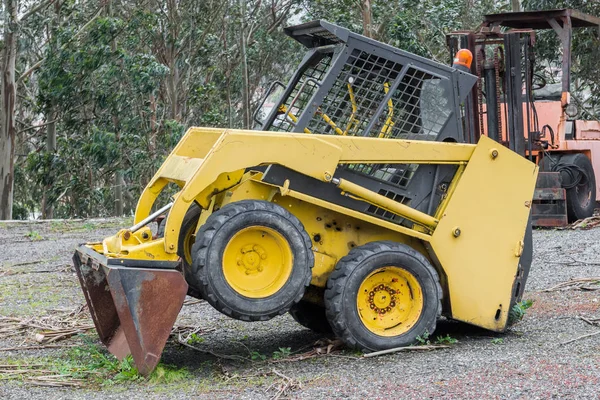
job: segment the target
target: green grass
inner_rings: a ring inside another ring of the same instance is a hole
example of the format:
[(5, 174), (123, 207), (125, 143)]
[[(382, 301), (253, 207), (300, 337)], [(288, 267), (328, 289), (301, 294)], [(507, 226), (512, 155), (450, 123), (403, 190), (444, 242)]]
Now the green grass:
[(37, 241), (42, 240), (44, 239), (39, 232), (35, 231), (29, 231), (25, 236), (29, 238), (32, 241)]
[(133, 225), (133, 217), (128, 217), (126, 218), (117, 218), (106, 221), (95, 221), (75, 222), (68, 220), (50, 222), (50, 230), (55, 233), (78, 232), (90, 232), (101, 229), (107, 228), (111, 228), (115, 230), (115, 232), (122, 228)]
[(200, 344), (204, 342), (205, 340), (204, 338), (200, 336), (195, 333), (192, 333), (187, 341), (187, 343), (191, 345)]
[(19, 281), (18, 275), (11, 275), (7, 277), (0, 282), (0, 315), (39, 315), (40, 311), (57, 307), (65, 297), (65, 294), (71, 285), (69, 281), (61, 282), (53, 282), (49, 274), (37, 274), (45, 276), (37, 276), (38, 280), (27, 284)]
[(0, 373), (0, 380), (22, 380), (36, 375), (36, 369), (44, 369), (60, 375), (67, 381), (71, 379), (81, 379), (85, 381), (87, 386), (93, 387), (112, 386), (128, 383), (153, 384), (170, 384), (188, 379), (192, 374), (186, 369), (160, 363), (148, 378), (140, 375), (134, 365), (131, 355), (121, 361), (93, 342), (89, 336), (82, 335), (83, 341), (82, 345), (70, 349), (58, 357), (46, 357), (33, 359), (7, 360), (9, 364), (19, 365), (24, 369), (32, 369), (30, 374), (19, 376), (11, 376)]
[(284, 359), (290, 357), (291, 353), (291, 348), (289, 347), (284, 348), (280, 347), (279, 350), (273, 352), (272, 357), (272, 358), (276, 360), (279, 359)]
[[(448, 345), (455, 344), (459, 341), (448, 334), (445, 336), (437, 336), (435, 339), (433, 344), (438, 345)], [(416, 338), (418, 345), (423, 345), (423, 346), (432, 344), (430, 335), (427, 329), (424, 333)]]
[(446, 344), (446, 345), (450, 344), (454, 344), (458, 342), (458, 340), (452, 337), (448, 334), (445, 336), (440, 336), (436, 337), (435, 344)]

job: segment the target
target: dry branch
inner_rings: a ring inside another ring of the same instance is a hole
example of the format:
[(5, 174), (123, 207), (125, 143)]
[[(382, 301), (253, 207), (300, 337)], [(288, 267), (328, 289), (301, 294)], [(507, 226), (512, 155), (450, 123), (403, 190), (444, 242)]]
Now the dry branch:
[(576, 341), (582, 339), (586, 338), (600, 334), (600, 330), (597, 331), (584, 335), (583, 335), (567, 341), (565, 342), (560, 343), (560, 345), (565, 345)]
[(587, 218), (576, 221), (567, 228), (572, 229), (581, 229), (585, 230), (590, 229), (599, 225), (600, 225), (600, 216), (592, 216)]
[(324, 356), (334, 356), (356, 360), (360, 358), (350, 356), (346, 356), (331, 354), (335, 351), (343, 347), (343, 343), (340, 339), (332, 340), (327, 339), (323, 339), (314, 343), (311, 350), (298, 354), (289, 357), (278, 359), (273, 360), (269, 360), (269, 363), (280, 363), (295, 362), (317, 357)]
[(216, 353), (212, 351), (198, 348), (189, 344), (185, 341), (182, 338), (180, 334), (179, 334), (177, 338), (178, 343), (184, 346), (192, 349), (202, 353), (213, 355), (214, 357), (238, 361), (245, 361), (249, 360), (247, 358), (235, 355), (227, 355)]
[(368, 353), (363, 355), (364, 358), (368, 358), (397, 352), (406, 351), (415, 351), (430, 350), (434, 350), (446, 348), (450, 348), (450, 346), (444, 345), (422, 345), (419, 346), (400, 347)]
[[(85, 312), (86, 306), (82, 305), (70, 311), (65, 311), (57, 313), (53, 313), (37, 319), (31, 318), (0, 317), (0, 338), (5, 338), (20, 335), (25, 335), (30, 337), (40, 344), (33, 346), (23, 346), (18, 349), (48, 348), (48, 344), (69, 338), (77, 334), (84, 333), (94, 328), (87, 313)], [(7, 348), (14, 351), (17, 348)], [(0, 351), (9, 351), (6, 349), (0, 349)]]
[(270, 399), (275, 400), (282, 398), (281, 397), (286, 395), (289, 391), (302, 389), (301, 383), (296, 379), (291, 378), (287, 376), (273, 368), (271, 372), (281, 378), (277, 385), (273, 384), (267, 390), (267, 391), (272, 387), (276, 386), (276, 393)]
[(4, 348), (0, 348), (0, 352), (9, 351), (35, 350), (51, 348), (60, 348), (71, 347), (75, 347), (78, 345), (55, 345), (49, 344), (47, 345), (43, 345), (21, 346), (16, 346)]
[(185, 306), (193, 305), (196, 304), (204, 302), (204, 300), (198, 299), (191, 299), (189, 300), (185, 300), (183, 304)]
[(600, 326), (600, 318), (588, 318), (581, 316), (579, 316), (580, 319), (589, 324), (593, 326)]
[[(561, 290), (577, 289), (580, 290), (600, 290), (600, 277), (593, 277), (589, 278), (582, 278), (572, 279), (566, 282), (560, 283), (550, 288), (542, 290), (542, 292), (551, 292)], [(599, 285), (597, 286), (590, 286), (592, 285)]]

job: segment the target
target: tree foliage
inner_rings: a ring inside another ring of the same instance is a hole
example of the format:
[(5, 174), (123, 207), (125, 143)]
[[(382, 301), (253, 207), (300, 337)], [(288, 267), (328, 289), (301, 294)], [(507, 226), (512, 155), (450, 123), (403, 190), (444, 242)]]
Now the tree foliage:
[[(47, 0), (19, 26), (16, 65), (17, 88), (16, 121), (15, 196), (14, 217), (24, 218), (33, 213), (57, 217), (80, 217), (112, 215), (121, 203), (123, 213), (132, 213), (141, 191), (188, 126), (243, 127), (244, 108), (254, 109), (270, 80), (287, 81), (304, 53), (301, 46), (284, 35), (282, 28), (295, 23), (323, 18), (362, 34), (366, 11), (372, 16), (371, 37), (446, 64), (450, 61), (444, 34), (453, 30), (477, 28), (485, 13), (510, 10), (510, 0), (202, 0), (110, 0), (83, 2), (74, 0)], [(596, 62), (599, 50), (597, 33), (585, 32), (574, 37), (574, 46), (583, 57), (574, 60), (578, 85), (598, 94), (600, 71)], [(600, 3), (581, 0), (522, 0), (527, 9), (573, 6), (600, 16)], [(554, 41), (540, 34), (540, 59), (552, 62)], [(19, 2), (19, 16), (31, 9), (32, 0)], [(248, 67), (248, 80), (244, 82), (243, 53)], [(247, 104), (242, 95), (246, 86), (249, 94)]]
[[(133, 211), (138, 195), (188, 126), (241, 127), (241, 94), (239, 25), (241, 16), (238, 2), (206, 1), (117, 1), (80, 3), (72, 0), (60, 2), (58, 8), (49, 8), (34, 20), (42, 29), (33, 25), (24, 37), (21, 65), (24, 71), (41, 59), (42, 65), (23, 80), (23, 99), (20, 104), (21, 126), (29, 128), (21, 137), (17, 167), (16, 216), (42, 209), (42, 200), (54, 206), (54, 215), (60, 217), (112, 215), (116, 200), (116, 184), (124, 187), (123, 198), (126, 214)], [(247, 62), (249, 66), (249, 89), (254, 103), (267, 78), (285, 78), (301, 55), (298, 45), (286, 38), (281, 30), (297, 9), (293, 1), (247, 2)], [(57, 125), (56, 149), (49, 149), (47, 143), (47, 124), (51, 114)], [(39, 49), (32, 39), (43, 36), (45, 43)], [(122, 174), (122, 181), (114, 180), (117, 174)]]

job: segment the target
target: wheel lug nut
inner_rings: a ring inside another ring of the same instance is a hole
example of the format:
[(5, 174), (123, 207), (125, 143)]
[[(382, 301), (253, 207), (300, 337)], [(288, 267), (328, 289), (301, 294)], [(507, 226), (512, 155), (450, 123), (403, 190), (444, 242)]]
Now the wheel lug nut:
[(390, 307), (395, 307), (395, 302), (391, 301), (393, 302), (390, 302)]
[(375, 305), (371, 303), (370, 306), (371, 309), (375, 309)]
[(378, 287), (379, 290), (383, 290), (384, 289), (384, 285), (382, 284), (381, 283)]

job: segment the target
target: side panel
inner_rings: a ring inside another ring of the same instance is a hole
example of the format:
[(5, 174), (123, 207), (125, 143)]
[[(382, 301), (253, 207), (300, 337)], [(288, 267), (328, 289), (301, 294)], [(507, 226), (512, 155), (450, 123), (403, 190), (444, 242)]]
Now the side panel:
[[(513, 284), (518, 273), (519, 259), (523, 250), (524, 238), (538, 171), (537, 166), (483, 135), (442, 216), (431, 240), (431, 251), (447, 275), (452, 318), (495, 331), (501, 331), (505, 329), (513, 293)], [(496, 150), (497, 158), (492, 156)]]
[(580, 140), (600, 140), (600, 121), (590, 121), (578, 120), (575, 121), (576, 129), (576, 138)]

